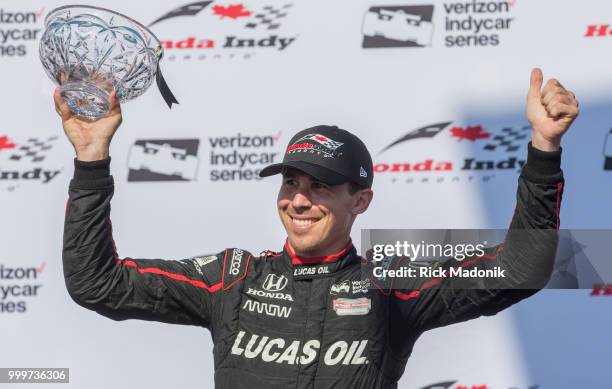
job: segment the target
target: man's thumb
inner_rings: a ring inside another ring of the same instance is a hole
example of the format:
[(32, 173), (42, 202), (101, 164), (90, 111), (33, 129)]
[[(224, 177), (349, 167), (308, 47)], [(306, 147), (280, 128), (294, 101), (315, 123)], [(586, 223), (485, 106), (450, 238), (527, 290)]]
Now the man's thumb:
[(535, 68), (531, 70), (530, 85), (528, 96), (531, 97), (539, 97), (541, 93), (541, 90), (543, 82), (543, 75), (541, 69)]

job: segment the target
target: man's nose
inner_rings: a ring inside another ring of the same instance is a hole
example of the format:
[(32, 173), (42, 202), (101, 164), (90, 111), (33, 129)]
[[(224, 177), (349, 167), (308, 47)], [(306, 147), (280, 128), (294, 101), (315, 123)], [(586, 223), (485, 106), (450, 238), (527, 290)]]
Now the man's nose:
[(307, 193), (302, 192), (304, 191), (299, 191), (294, 194), (292, 201), (292, 204), (294, 208), (309, 208), (313, 205), (312, 204)]

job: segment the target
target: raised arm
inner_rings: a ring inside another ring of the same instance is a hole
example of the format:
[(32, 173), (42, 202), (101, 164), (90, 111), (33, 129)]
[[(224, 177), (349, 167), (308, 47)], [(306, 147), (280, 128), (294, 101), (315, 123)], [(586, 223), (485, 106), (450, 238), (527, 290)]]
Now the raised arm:
[(573, 93), (565, 90), (557, 80), (550, 80), (542, 90), (542, 72), (535, 68), (531, 75), (531, 84), (527, 99), (527, 115), (532, 127), (532, 141), (529, 145), (527, 162), (519, 178), (514, 215), (504, 243), (482, 256), (462, 261), (450, 261), (436, 265), (448, 269), (452, 267), (488, 269), (498, 267), (506, 272), (505, 278), (487, 279), (461, 279), (449, 277), (437, 279), (417, 279), (410, 289), (393, 291), (393, 300), (401, 323), (408, 324), (418, 333), (429, 329), (467, 320), (484, 315), (492, 315), (533, 294), (547, 283), (553, 268), (557, 241), (556, 231), (559, 227), (559, 214), (564, 182), (560, 165), (561, 159), (560, 140), (578, 114), (578, 104)]
[(172, 323), (197, 325), (209, 327), (214, 318), (214, 303), (223, 289), (223, 262), (226, 256), (226, 252), (212, 256), (191, 258), (181, 261), (172, 261), (157, 259), (145, 259), (119, 258), (114, 244), (110, 217), (111, 209), (110, 204), (114, 188), (110, 170), (109, 146), (113, 135), (121, 122), (121, 111), (117, 100), (112, 97), (112, 109), (108, 116), (92, 122), (73, 115), (57, 91), (55, 96), (56, 108), (62, 119), (64, 129), (76, 152), (74, 179), (70, 182), (69, 197), (66, 210), (63, 245), (63, 263), (65, 280), (69, 294), (78, 304), (115, 320), (134, 318)]

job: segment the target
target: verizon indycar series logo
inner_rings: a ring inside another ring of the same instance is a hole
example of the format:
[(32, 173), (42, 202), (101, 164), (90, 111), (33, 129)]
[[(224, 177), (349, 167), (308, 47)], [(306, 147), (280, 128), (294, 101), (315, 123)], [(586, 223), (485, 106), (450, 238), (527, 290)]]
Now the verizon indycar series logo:
[(275, 163), (278, 156), (280, 154), (277, 145), (281, 135), (281, 130), (274, 134), (268, 135), (250, 135), (239, 133), (233, 136), (229, 136), (225, 135), (212, 137), (208, 138), (210, 149), (209, 158), (208, 160), (210, 165), (209, 178), (211, 182), (219, 183), (222, 182), (243, 181), (260, 180), (259, 173), (261, 169), (269, 164)]
[[(445, 2), (439, 8), (444, 14), (444, 21), (443, 28), (438, 28), (446, 47), (457, 47), (498, 46), (501, 42), (503, 33), (511, 28), (511, 23), (515, 18), (510, 14), (515, 1), (481, 1), (473, 0)], [(364, 17), (362, 29), (363, 39), (362, 48), (399, 48), (432, 46), (437, 30), (432, 22), (434, 15), (434, 5), (396, 5), (394, 6), (374, 6), (367, 11)]]
[(259, 53), (285, 51), (292, 45), (298, 35), (284, 27), (293, 9), (293, 3), (276, 3), (271, 4), (247, 1), (238, 3), (217, 1), (201, 1), (180, 6), (155, 19), (150, 25), (162, 39), (162, 45), (166, 51), (168, 60), (206, 60), (229, 59), (249, 59)]
[(369, 278), (364, 280), (346, 280), (339, 282), (341, 283), (332, 284), (330, 288), (330, 294), (333, 295), (346, 294), (350, 294), (367, 293), (371, 285)]
[[(249, 334), (248, 339), (246, 331), (239, 331), (232, 346), (231, 353), (233, 355), (251, 359), (257, 358), (267, 363), (294, 365), (308, 365), (316, 360), (321, 348), (321, 343), (318, 339), (306, 340), (289, 340), (282, 338), (272, 338), (255, 334)], [(367, 364), (366, 351), (368, 340), (341, 341), (333, 342), (327, 349), (322, 350), (323, 362), (326, 366), (347, 365), (360, 365)]]
[(330, 288), (330, 294), (334, 295), (343, 293), (347, 293), (347, 295), (350, 291), (350, 282), (349, 280), (345, 280), (340, 283), (336, 284), (332, 284)]
[(128, 158), (128, 166), (129, 170), (128, 177), (128, 182), (165, 181), (193, 181), (197, 179), (199, 160), (197, 155), (199, 144), (199, 139), (152, 139), (150, 140), (137, 140), (131, 148)]
[(28, 302), (34, 298), (38, 297), (42, 286), (39, 280), (40, 275), (44, 271), (46, 264), (43, 262), (39, 267), (13, 267), (0, 264), (0, 314), (26, 313), (28, 308)]
[(434, 9), (434, 5), (418, 5), (414, 6), (403, 6), (371, 7), (364, 17), (362, 32), (364, 37), (362, 45), (363, 48), (406, 47), (422, 47), (431, 45), (433, 33), (433, 29), (432, 18)]
[[(374, 166), (374, 170), (378, 177), (389, 177), (391, 182), (418, 183), (440, 183), (472, 181), (490, 182), (498, 173), (511, 172), (518, 173), (526, 162), (527, 149), (530, 133), (530, 126), (506, 127), (490, 130), (480, 124), (465, 125), (448, 121), (431, 124), (409, 131), (382, 149)], [(449, 150), (453, 150), (453, 158), (449, 157)]]
[(47, 158), (53, 153), (53, 149), (57, 142), (58, 136), (21, 138), (0, 134), (0, 190), (5, 190), (12, 191), (21, 186), (37, 184), (47, 184), (54, 180), (60, 173), (64, 169), (56, 164), (53, 159)]
[(43, 35), (41, 30), (43, 18), (44, 8), (33, 11), (28, 11), (0, 8), (0, 58), (9, 57), (23, 57), (27, 55), (28, 51), (35, 47), (34, 44)]

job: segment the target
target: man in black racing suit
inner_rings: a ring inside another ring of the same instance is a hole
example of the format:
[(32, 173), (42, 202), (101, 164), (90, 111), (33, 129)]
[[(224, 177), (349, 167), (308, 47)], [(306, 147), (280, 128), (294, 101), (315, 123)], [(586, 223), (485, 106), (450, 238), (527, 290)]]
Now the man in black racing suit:
[(97, 122), (98, 128), (87, 127), (72, 115), (57, 92), (55, 98), (66, 132), (77, 152), (74, 177), (71, 181), (65, 221), (63, 261), (66, 286), (75, 302), (114, 320), (139, 319), (206, 327), (211, 331), (214, 345), (215, 381), (218, 388), (395, 388), (418, 337), (426, 330), (496, 313), (533, 294), (546, 283), (554, 260), (554, 241), (512, 238), (512, 231), (555, 231), (559, 226), (559, 210), (563, 186), (559, 142), (578, 112), (575, 96), (551, 79), (541, 92), (542, 72), (533, 70), (528, 100), (528, 116), (533, 128), (527, 161), (518, 180), (517, 203), (506, 241), (492, 253), (473, 259), (467, 267), (490, 268), (497, 265), (510, 275), (501, 283), (489, 284), (481, 280), (472, 288), (453, 287), (454, 279), (415, 279), (400, 290), (377, 288), (372, 279), (364, 277), (363, 262), (350, 241), (350, 228), (356, 216), (366, 210), (372, 198), (372, 160), (358, 137), (336, 127), (318, 126), (299, 132), (290, 142), (283, 163), (265, 168), (261, 175), (284, 174), (278, 200), (279, 213), (288, 235), (282, 252), (265, 252), (258, 257), (243, 249), (229, 248), (216, 254), (179, 260), (119, 258), (113, 240), (109, 209), (114, 188), (109, 166), (108, 145), (122, 117), (116, 100), (110, 114)]

